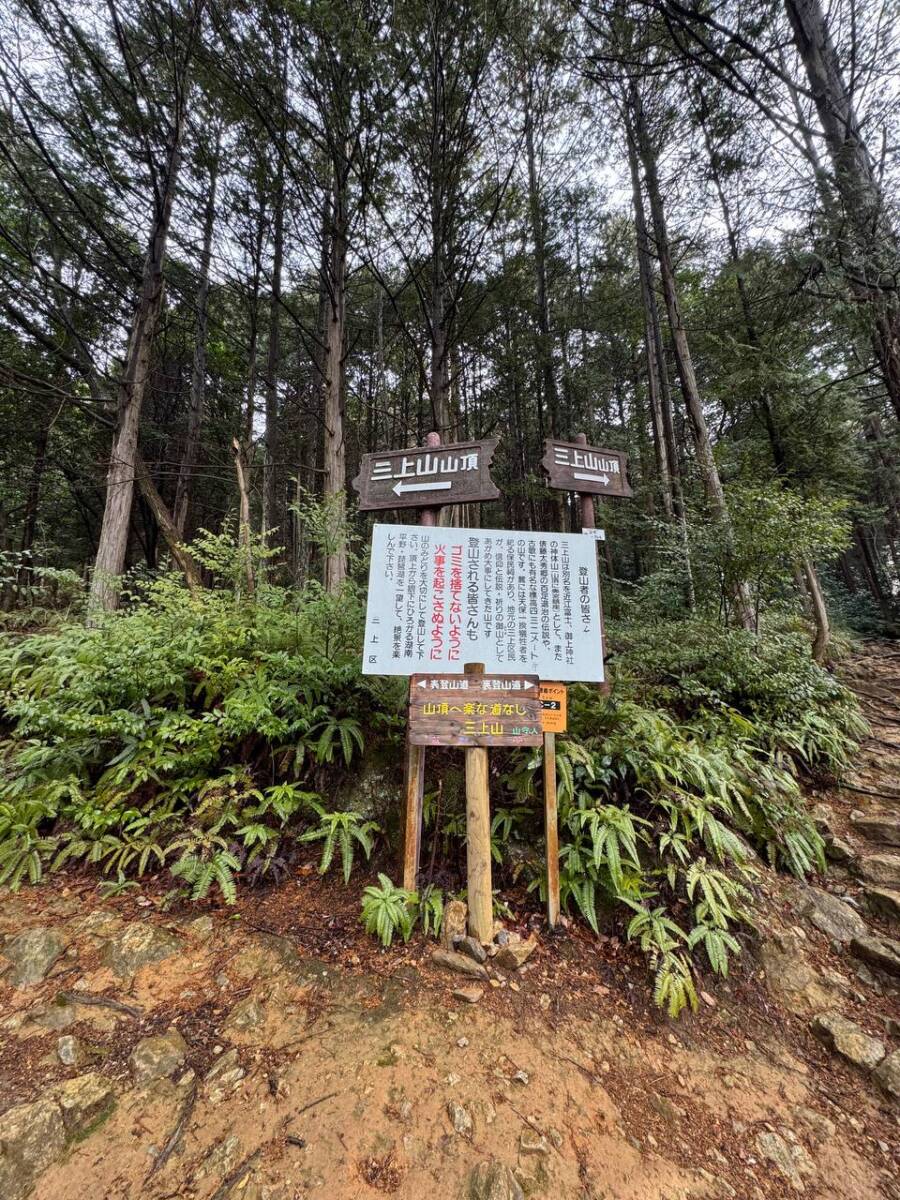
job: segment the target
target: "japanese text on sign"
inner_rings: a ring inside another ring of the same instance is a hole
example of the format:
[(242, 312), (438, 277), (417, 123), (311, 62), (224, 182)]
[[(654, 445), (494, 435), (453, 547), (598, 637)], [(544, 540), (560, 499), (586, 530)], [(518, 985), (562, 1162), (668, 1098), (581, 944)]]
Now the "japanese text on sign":
[(595, 543), (583, 535), (569, 534), (376, 525), (373, 533), (363, 666), (367, 674), (409, 675), (426, 670), (462, 673), (465, 662), (484, 662), (487, 672), (511, 674), (522, 672), (558, 681), (603, 681), (600, 610)]
[(479, 675), (457, 676), (443, 674), (432, 676), (412, 676), (410, 691), (409, 728), (411, 744), (418, 745), (507, 746), (539, 745), (542, 739), (541, 705), (537, 676), (500, 677)]

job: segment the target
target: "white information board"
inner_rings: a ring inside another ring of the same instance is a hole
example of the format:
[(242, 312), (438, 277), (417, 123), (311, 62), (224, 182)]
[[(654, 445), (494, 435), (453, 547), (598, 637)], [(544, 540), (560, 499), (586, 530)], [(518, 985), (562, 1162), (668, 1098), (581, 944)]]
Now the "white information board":
[(524, 672), (553, 682), (604, 680), (596, 541), (585, 535), (378, 524), (373, 532), (362, 671), (366, 674), (407, 675), (435, 671), (461, 673), (467, 661), (483, 663), (486, 673), (505, 674)]

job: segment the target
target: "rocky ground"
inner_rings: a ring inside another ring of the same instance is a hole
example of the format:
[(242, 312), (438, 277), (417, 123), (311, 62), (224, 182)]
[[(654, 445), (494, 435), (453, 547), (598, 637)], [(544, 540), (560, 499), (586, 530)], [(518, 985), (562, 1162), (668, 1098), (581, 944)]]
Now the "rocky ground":
[(900, 1010), (898, 999), (900, 892), (900, 651), (874, 645), (849, 667), (873, 726), (847, 786), (812, 798), (835, 867), (818, 888), (766, 876), (760, 937), (728, 984), (703, 991), (702, 1013), (671, 1024), (650, 1008), (643, 965), (630, 949), (572, 926), (530, 941), (532, 919), (507, 922), (512, 944), (464, 976), (449, 968), (460, 963), (421, 940), (384, 953), (358, 929), (358, 882), (347, 889), (317, 880), (311, 868), (275, 891), (247, 894), (236, 908), (164, 913), (152, 890), (98, 901), (94, 878), (71, 875), (0, 901), (0, 1200), (85, 1200), (96, 1197), (366, 1200), (384, 1193), (402, 1200), (565, 1200), (673, 1200), (691, 1197), (765, 1199), (803, 1194), (825, 1200), (899, 1200)]

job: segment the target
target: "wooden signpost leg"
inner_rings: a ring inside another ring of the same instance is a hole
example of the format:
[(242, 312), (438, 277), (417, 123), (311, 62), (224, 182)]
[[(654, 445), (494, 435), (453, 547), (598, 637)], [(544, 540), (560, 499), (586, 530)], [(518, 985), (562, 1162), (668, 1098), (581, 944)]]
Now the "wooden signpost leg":
[(407, 733), (406, 756), (406, 776), (405, 780), (406, 796), (403, 865), (403, 887), (411, 891), (416, 889), (420, 858), (422, 822), (424, 770), (424, 748), (410, 744)]
[[(468, 926), (469, 934), (481, 942), (491, 942), (493, 934), (492, 881), (490, 839), (490, 819), (488, 751), (484, 746), (466, 749), (467, 845)], [(465, 664), (464, 670), (467, 675), (484, 673), (484, 664)]]
[(547, 886), (547, 918), (551, 929), (558, 923), (560, 905), (559, 861), (555, 733), (545, 733), (543, 740), (543, 769)]

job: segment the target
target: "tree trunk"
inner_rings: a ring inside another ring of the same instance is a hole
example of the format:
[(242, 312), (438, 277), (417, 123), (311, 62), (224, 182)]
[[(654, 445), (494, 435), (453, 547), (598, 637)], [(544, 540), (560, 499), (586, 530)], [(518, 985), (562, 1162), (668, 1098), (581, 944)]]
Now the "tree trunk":
[[(885, 199), (865, 143), (851, 95), (819, 0), (784, 0), (795, 43), (805, 69), (834, 173), (835, 184), (844, 212), (839, 238), (849, 234), (851, 244), (839, 254), (852, 292), (859, 301), (868, 304), (872, 316), (871, 339), (892, 406), (900, 418), (900, 306), (895, 293), (899, 246), (888, 222)], [(889, 290), (883, 287), (883, 279), (890, 279)]]
[(180, 166), (185, 114), (181, 109), (173, 132), (160, 200), (154, 218), (136, 311), (130, 335), (117, 397), (117, 423), (107, 475), (106, 501), (89, 597), (89, 611), (113, 611), (118, 605), (118, 579), (125, 566), (135, 478), (135, 464), (141, 413), (156, 326), (161, 309), (164, 285), (164, 268), (171, 215)]
[[(647, 134), (640, 99), (632, 87), (631, 110), (640, 157), (644, 168), (663, 292), (675, 359), (698, 462), (708, 499), (715, 518), (721, 525), (727, 540), (732, 538), (731, 523), (724, 492), (714, 455), (695, 374), (686, 331), (681, 313), (659, 182), (655, 151)], [(755, 618), (747, 584), (738, 580), (734, 586), (733, 602), (740, 622), (745, 629), (755, 629)]]
[(336, 172), (332, 193), (332, 223), (328, 273), (328, 293), (326, 311), (324, 370), (324, 493), (328, 511), (329, 540), (325, 564), (325, 586), (328, 593), (338, 592), (345, 581), (347, 572), (346, 537), (346, 507), (345, 503), (346, 475), (342, 365), (344, 341), (346, 260), (347, 252), (345, 198), (342, 181)]
[(202, 581), (198, 567), (182, 542), (180, 533), (149, 473), (140, 453), (136, 451), (134, 468), (137, 482), (142, 496), (153, 515), (159, 530), (176, 564), (184, 575), (189, 590), (195, 594), (202, 586)]
[(529, 81), (525, 104), (525, 136), (527, 157), (529, 208), (533, 248), (533, 263), (535, 276), (538, 331), (536, 342), (539, 371), (543, 386), (544, 399), (548, 409), (550, 435), (559, 436), (559, 400), (553, 362), (547, 282), (546, 259), (546, 245), (543, 210), (538, 179)]
[(248, 594), (252, 594), (254, 587), (254, 578), (252, 557), (249, 490), (244, 449), (239, 438), (234, 438), (232, 443), (239, 495), (239, 543), (244, 559), (244, 571)]
[(812, 654), (815, 662), (822, 663), (825, 659), (830, 637), (830, 628), (827, 610), (817, 573), (808, 557), (804, 556), (802, 566), (804, 578), (810, 602), (815, 629), (815, 635), (812, 648)]
[(263, 536), (267, 540), (278, 519), (277, 507), (276, 453), (278, 438), (278, 391), (277, 387), (280, 358), (281, 293), (284, 243), (284, 175), (283, 158), (279, 155), (278, 176), (273, 217), (274, 239), (269, 324), (269, 335), (266, 370), (265, 397), (265, 433), (263, 479)]
[(211, 164), (207, 200), (204, 213), (203, 244), (196, 301), (195, 338), (186, 439), (178, 476), (173, 507), (173, 523), (180, 539), (184, 539), (191, 496), (191, 484), (198, 457), (205, 402), (209, 295), (209, 278), (219, 165), (220, 140), (217, 135), (214, 160)]

